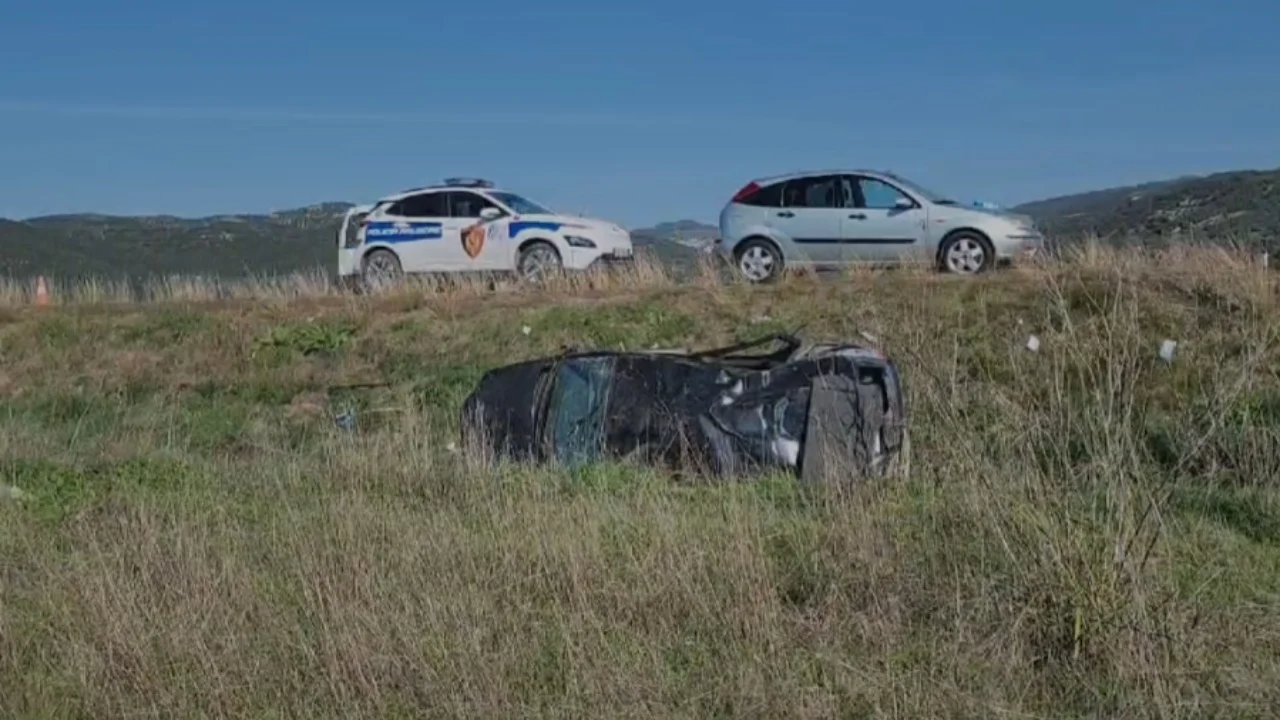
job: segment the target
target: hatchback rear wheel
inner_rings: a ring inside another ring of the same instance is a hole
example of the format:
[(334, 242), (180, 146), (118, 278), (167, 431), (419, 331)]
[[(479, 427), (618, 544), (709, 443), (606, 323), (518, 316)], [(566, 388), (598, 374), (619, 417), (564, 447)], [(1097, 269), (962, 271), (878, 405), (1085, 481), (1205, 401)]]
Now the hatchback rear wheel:
[(736, 253), (737, 267), (740, 274), (750, 282), (755, 283), (771, 282), (781, 275), (784, 263), (781, 253), (775, 244), (762, 238), (755, 238), (745, 241)]

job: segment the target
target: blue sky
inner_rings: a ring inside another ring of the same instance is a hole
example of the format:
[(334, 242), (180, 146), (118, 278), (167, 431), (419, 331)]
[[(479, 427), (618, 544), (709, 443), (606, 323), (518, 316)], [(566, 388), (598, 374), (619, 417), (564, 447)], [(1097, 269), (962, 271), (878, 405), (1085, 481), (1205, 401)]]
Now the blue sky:
[(863, 166), (893, 169), (954, 197), (1012, 203), (1068, 192), (1214, 170), (1280, 166), (1280, 4), (1272, 0), (1075, 0), (1070, 3), (920, 0), (903, 3), (651, 0), (617, 4), (579, 0), (435, 2), (387, 1), (362, 10), (357, 3), (226, 0), (217, 3), (144, 0), (2, 0), (0, 9), (0, 217), (69, 212), (206, 214), (269, 211), (329, 200), (357, 201), (457, 174), (484, 176), (560, 209), (603, 216), (633, 226), (686, 217), (710, 221), (733, 192), (751, 177), (810, 167)]

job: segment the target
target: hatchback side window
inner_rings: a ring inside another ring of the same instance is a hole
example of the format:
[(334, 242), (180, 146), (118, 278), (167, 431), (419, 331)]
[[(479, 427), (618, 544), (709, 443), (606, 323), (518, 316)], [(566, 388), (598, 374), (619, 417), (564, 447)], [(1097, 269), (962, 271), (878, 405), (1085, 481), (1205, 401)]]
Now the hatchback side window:
[(462, 191), (451, 191), (444, 194), (448, 196), (449, 216), (455, 218), (479, 218), (482, 210), (489, 207), (499, 209), (497, 205), (485, 198), (475, 193)]
[(867, 209), (895, 209), (897, 203), (901, 198), (910, 201), (909, 196), (886, 182), (871, 177), (857, 177), (858, 193), (862, 201), (859, 207)]
[(793, 179), (787, 182), (783, 191), (783, 206), (802, 208), (840, 208), (843, 203), (842, 183), (840, 176), (817, 176)]
[(448, 212), (442, 193), (425, 193), (404, 198), (388, 209), (388, 214), (402, 217), (421, 218), (439, 218), (448, 217)]

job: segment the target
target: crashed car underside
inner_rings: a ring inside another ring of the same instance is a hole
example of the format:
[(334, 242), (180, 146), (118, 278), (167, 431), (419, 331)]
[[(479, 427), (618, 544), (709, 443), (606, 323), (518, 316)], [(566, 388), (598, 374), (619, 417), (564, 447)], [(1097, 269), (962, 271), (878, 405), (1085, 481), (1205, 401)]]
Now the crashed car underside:
[[(726, 476), (785, 470), (805, 482), (838, 482), (905, 472), (909, 445), (901, 381), (894, 363), (877, 350), (851, 343), (806, 344), (792, 336), (778, 335), (730, 347), (698, 352), (660, 351), (639, 352), (577, 351), (511, 364), (487, 372), (463, 403), (461, 421), (463, 446), (502, 459), (572, 466), (607, 459), (630, 459), (676, 471)], [(744, 350), (779, 342), (784, 346), (770, 353), (744, 354)]]

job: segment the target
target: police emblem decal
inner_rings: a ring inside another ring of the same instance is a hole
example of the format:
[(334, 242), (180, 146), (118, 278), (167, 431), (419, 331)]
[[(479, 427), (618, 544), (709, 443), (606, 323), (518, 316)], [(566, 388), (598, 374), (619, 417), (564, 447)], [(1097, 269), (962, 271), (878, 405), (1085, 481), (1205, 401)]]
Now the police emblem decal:
[(475, 259), (480, 253), (484, 245), (486, 234), (486, 229), (483, 223), (477, 223), (464, 229), (462, 233), (462, 244), (464, 251), (470, 258)]

